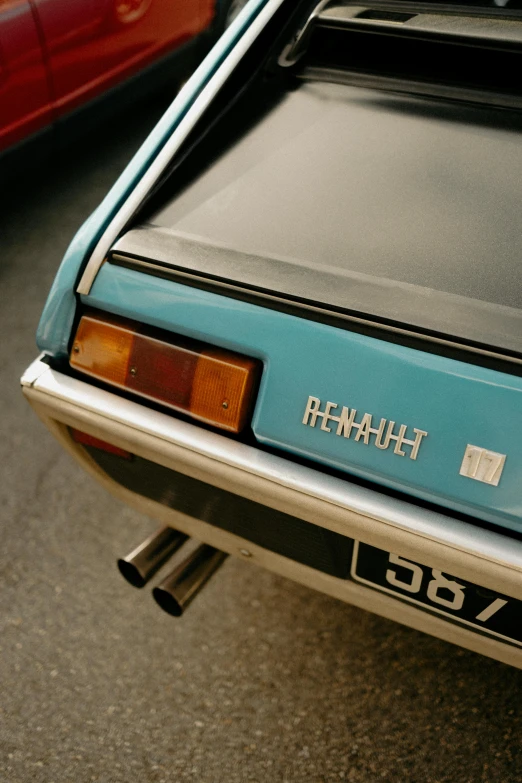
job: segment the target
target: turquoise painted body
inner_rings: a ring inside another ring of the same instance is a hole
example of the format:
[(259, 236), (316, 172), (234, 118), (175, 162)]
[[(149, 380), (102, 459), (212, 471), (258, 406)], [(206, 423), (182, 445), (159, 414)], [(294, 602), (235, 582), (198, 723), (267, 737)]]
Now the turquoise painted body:
[[(258, 357), (265, 363), (253, 424), (254, 432), (259, 441), (309, 459), (512, 529), (522, 530), (522, 379), (384, 342), (105, 264), (85, 301), (94, 306)], [(55, 279), (37, 333), (38, 348), (56, 357), (66, 357), (77, 305), (75, 289), (92, 250), (123, 203), (127, 199), (192, 104), (268, 0), (252, 0), (194, 74), (103, 201), (74, 237)], [(383, 420), (395, 422), (395, 434), (401, 424), (407, 425), (406, 438), (414, 439), (414, 428), (427, 434), (421, 438), (417, 459), (410, 459), (412, 446), (406, 447), (404, 456), (394, 452), (393, 444), (387, 449), (377, 449), (375, 433), (368, 439), (336, 435), (337, 424), (330, 421), (330, 431), (320, 427), (324, 419), (318, 418), (314, 426), (302, 424), (308, 397), (321, 399), (321, 412), (330, 400), (334, 416), (344, 407), (357, 410), (356, 422), (369, 413), (373, 429)], [(508, 455), (498, 488), (458, 475), (464, 452), (468, 443)]]
[(219, 68), (241, 36), (269, 0), (251, 0), (223, 35), (189, 80), (125, 169), (100, 205), (75, 235), (64, 257), (49, 294), (37, 331), (37, 345), (42, 352), (58, 357), (66, 356), (77, 303), (74, 293), (89, 256), (109, 224), (188, 111), (196, 98)]
[[(103, 266), (85, 303), (92, 306), (260, 358), (265, 364), (252, 427), (259, 441), (462, 512), (516, 530), (522, 530), (522, 379), (481, 367), (400, 346), (150, 276), (109, 264)], [(327, 400), (342, 406), (358, 409), (356, 420), (360, 422), (364, 413), (372, 414), (374, 428), (382, 418), (408, 427), (407, 438), (411, 438), (414, 427), (429, 433), (422, 437), (417, 459), (410, 459), (411, 447), (405, 447), (406, 457), (394, 453), (393, 447), (378, 449), (373, 435), (368, 443), (337, 435), (335, 422), (329, 432), (321, 429), (321, 418), (313, 428), (302, 423), (309, 394), (321, 400), (323, 412)], [(508, 455), (500, 482), (496, 488), (458, 474), (467, 443)]]

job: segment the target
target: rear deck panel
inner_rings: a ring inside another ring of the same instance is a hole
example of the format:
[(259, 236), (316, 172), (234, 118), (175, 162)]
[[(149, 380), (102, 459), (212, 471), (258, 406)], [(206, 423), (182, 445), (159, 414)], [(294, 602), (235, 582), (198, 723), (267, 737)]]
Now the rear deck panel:
[[(147, 275), (111, 264), (104, 264), (85, 302), (92, 306), (251, 355), (264, 361), (264, 370), (253, 422), (253, 431), (260, 442), (434, 502), (516, 530), (522, 530), (522, 496), (519, 488), (522, 471), (522, 378), (386, 342)], [(460, 472), (468, 444), (506, 457), (497, 486), (472, 479)]]

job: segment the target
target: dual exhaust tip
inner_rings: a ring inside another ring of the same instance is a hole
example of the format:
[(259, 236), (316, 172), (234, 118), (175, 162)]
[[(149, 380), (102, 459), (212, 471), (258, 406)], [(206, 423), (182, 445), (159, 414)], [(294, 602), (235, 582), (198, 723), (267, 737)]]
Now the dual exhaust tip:
[[(227, 554), (209, 545), (203, 544), (195, 549), (183, 560), (175, 568), (160, 584), (153, 588), (153, 596), (157, 604), (167, 613), (176, 617), (181, 616), (187, 607), (226, 559)], [(138, 588), (143, 588), (159, 570), (188, 540), (188, 536), (170, 527), (164, 527), (148, 538), (128, 555), (118, 560), (118, 569), (127, 582)]]

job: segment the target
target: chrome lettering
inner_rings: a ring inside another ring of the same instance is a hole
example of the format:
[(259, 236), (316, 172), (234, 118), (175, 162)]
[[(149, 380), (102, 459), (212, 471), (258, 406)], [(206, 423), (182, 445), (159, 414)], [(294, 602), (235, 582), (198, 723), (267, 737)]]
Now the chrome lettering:
[(310, 416), (312, 417), (312, 422), (309, 426), (315, 427), (316, 421), (319, 414), (320, 404), (321, 404), (320, 399), (309, 395), (308, 399), (307, 404), (302, 422), (304, 425), (308, 425)]
[(413, 446), (412, 450), (410, 454), (410, 459), (416, 460), (421, 443), (423, 437), (427, 437), (428, 433), (424, 431), (414, 428), (413, 430), (416, 435), (415, 439), (413, 442)]
[[(342, 405), (339, 416), (334, 413), (340, 407), (338, 403), (326, 401), (324, 405), (324, 410), (320, 410), (322, 403), (320, 399), (309, 395), (306, 405), (302, 422), (304, 426), (316, 427), (317, 419), (321, 417), (320, 429), (328, 434), (332, 432), (331, 422), (336, 422), (335, 435), (350, 439), (355, 428), (356, 432), (354, 442), (363, 441), (365, 445), (373, 444), (381, 450), (387, 450), (394, 441), (393, 453), (400, 457), (408, 456), (413, 460), (417, 459), (420, 447), (424, 438), (428, 437), (428, 432), (417, 428), (413, 428), (414, 438), (407, 437), (408, 431), (408, 425), (399, 423), (397, 431), (395, 421), (381, 418), (378, 427), (373, 427), (373, 416), (369, 413), (363, 413), (360, 421), (356, 421), (357, 409)], [(409, 451), (405, 450), (406, 446), (412, 447)], [(373, 434), (376, 440), (370, 439)]]
[(332, 410), (338, 407), (336, 403), (333, 403), (329, 401), (326, 404), (325, 411), (323, 415), (323, 421), (320, 428), (324, 431), (331, 432), (331, 428), (327, 426), (329, 421), (332, 420), (339, 421), (339, 417), (331, 416), (331, 410)]
[(372, 431), (376, 436), (375, 444), (378, 448), (383, 449), (387, 448), (387, 443), (386, 445), (382, 445), (381, 441), (387, 421), (385, 418), (381, 418), (380, 423), (378, 429), (372, 429)]
[(356, 409), (350, 409), (343, 406), (339, 419), (339, 423), (336, 431), (336, 435), (340, 436), (342, 434), (346, 438), (350, 438), (352, 429), (354, 426), (354, 421), (356, 413), (357, 413)]
[(405, 440), (405, 436), (407, 428), (407, 425), (400, 425), (399, 434), (396, 436), (392, 434), (390, 437), (396, 440), (396, 444), (394, 449), (394, 453), (401, 456), (406, 456), (406, 452), (402, 451), (401, 446)]
[[(384, 426), (376, 439), (375, 445), (381, 449), (387, 449), (389, 446), (393, 429), (395, 425), (395, 421), (389, 421), (385, 437), (384, 442), (381, 440), (382, 436), (382, 431), (384, 431)], [(386, 422), (386, 420), (380, 420), (382, 421)]]
[(365, 413), (362, 419), (356, 436), (355, 437), (355, 441), (359, 441), (362, 437), (364, 439), (364, 443), (368, 446), (371, 430), (372, 418), (371, 414)]

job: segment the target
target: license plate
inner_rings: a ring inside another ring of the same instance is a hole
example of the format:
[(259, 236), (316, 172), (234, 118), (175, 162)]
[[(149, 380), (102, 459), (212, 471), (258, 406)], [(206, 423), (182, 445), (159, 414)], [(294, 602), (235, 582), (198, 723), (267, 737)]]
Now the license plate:
[(354, 580), (417, 605), (493, 636), (522, 646), (522, 602), (491, 590), (399, 556), (360, 542), (355, 542), (351, 570), (351, 575)]

